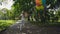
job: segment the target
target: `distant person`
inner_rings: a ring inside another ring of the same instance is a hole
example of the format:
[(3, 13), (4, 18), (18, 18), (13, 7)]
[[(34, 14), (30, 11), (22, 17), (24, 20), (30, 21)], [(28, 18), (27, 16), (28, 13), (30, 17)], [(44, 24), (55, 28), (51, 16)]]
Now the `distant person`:
[(22, 26), (23, 27), (25, 23), (25, 19), (24, 12), (22, 12), (21, 16), (20, 14), (21, 18), (20, 30), (22, 30)]

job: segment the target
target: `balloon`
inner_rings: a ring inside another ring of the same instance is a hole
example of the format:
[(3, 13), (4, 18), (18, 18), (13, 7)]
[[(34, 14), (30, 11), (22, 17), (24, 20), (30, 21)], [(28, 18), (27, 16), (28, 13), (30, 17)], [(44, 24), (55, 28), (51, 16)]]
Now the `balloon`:
[(46, 6), (46, 0), (42, 0), (43, 7), (44, 6)]
[(35, 0), (36, 4), (36, 9), (39, 10), (43, 10), (46, 5), (46, 0)]
[(36, 9), (39, 10), (43, 10), (44, 8), (44, 6), (42, 5), (40, 6), (36, 6)]
[(41, 6), (42, 5), (42, 1), (40, 0), (35, 0), (36, 4), (36, 6)]

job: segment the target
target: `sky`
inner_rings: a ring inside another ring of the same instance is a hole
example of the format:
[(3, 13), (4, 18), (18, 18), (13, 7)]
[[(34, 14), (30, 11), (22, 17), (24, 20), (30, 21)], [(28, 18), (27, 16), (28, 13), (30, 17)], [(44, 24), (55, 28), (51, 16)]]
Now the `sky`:
[(11, 6), (15, 3), (14, 2), (13, 0), (4, 0), (2, 3), (2, 0), (0, 0), (0, 9), (7, 8), (5, 9), (11, 10)]

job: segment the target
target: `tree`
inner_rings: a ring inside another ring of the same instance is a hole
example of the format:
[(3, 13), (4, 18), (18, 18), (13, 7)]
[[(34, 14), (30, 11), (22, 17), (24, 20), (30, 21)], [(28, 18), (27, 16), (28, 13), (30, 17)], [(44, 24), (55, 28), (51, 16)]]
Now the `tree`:
[[(16, 15), (20, 15), (22, 11), (26, 12), (30, 15), (33, 9), (34, 9), (35, 3), (34, 5), (34, 0), (28, 0), (30, 1), (26, 0), (14, 0), (15, 2), (14, 7), (15, 5), (15, 13)], [(33, 10), (33, 12), (34, 12), (34, 11)], [(28, 17), (29, 19), (29, 16)]]
[[(14, 7), (15, 7), (15, 11), (14, 14), (15, 14), (15, 17), (19, 16), (21, 14), (22, 11), (27, 12), (29, 14), (28, 19), (30, 16), (33, 16), (32, 14), (34, 14), (34, 17), (36, 19), (36, 21), (39, 21), (39, 18), (42, 22), (50, 22), (50, 17), (52, 17), (52, 15), (54, 15), (53, 13), (51, 14), (51, 12), (48, 11), (48, 9), (53, 9), (56, 8), (56, 3), (58, 3), (59, 0), (46, 0), (46, 2), (45, 3), (43, 2), (44, 9), (43, 10), (40, 10), (39, 8), (41, 8), (41, 7), (38, 7), (39, 10), (36, 9), (36, 3), (35, 3), (35, 0), (14, 0), (15, 1)], [(50, 7), (48, 8), (45, 7), (48, 6), (50, 4)], [(39, 5), (38, 3), (37, 5)], [(39, 12), (40, 11), (40, 12)]]
[[(54, 11), (50, 11), (50, 12), (48, 11), (49, 13), (47, 15), (50, 14), (49, 16), (50, 16), (50, 19), (52, 19), (52, 22), (56, 21), (57, 18), (57, 21), (58, 21), (58, 16), (56, 16), (57, 15), (56, 13), (54, 14), (54, 12), (56, 12), (56, 9), (58, 9), (60, 7), (59, 4), (60, 3), (59, 0), (47, 0), (47, 3), (46, 4), (47, 4), (47, 6), (50, 4), (50, 7), (47, 10), (49, 9), (54, 9)], [(58, 12), (58, 11), (57, 11)], [(52, 12), (52, 13), (51, 13)], [(48, 16), (47, 17), (48, 17)]]

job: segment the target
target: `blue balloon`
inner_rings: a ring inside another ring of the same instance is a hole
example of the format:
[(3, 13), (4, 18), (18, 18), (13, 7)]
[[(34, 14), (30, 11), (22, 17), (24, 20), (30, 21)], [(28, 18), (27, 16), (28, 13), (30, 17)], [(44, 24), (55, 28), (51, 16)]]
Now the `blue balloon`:
[(44, 6), (46, 6), (46, 0), (42, 0), (43, 7)]

